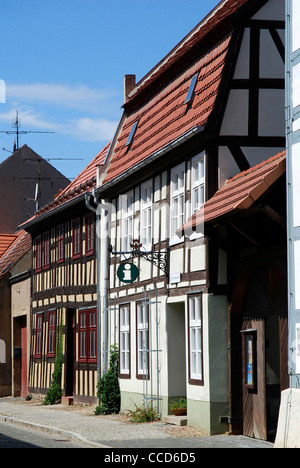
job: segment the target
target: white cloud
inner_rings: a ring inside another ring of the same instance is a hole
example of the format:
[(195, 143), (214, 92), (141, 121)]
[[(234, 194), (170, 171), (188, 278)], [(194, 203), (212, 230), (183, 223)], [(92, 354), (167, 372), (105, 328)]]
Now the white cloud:
[(103, 105), (107, 104), (110, 101), (117, 98), (119, 92), (109, 89), (97, 89), (89, 88), (85, 85), (71, 86), (57, 84), (39, 83), (33, 83), (29, 84), (6, 84), (6, 88), (7, 100), (15, 99), (23, 102), (53, 104), (57, 106), (88, 111), (100, 111)]
[(80, 118), (76, 120), (72, 120), (65, 128), (66, 133), (69, 133), (77, 136), (79, 139), (87, 141), (98, 141), (109, 140), (113, 137), (117, 127), (118, 122), (104, 119)]
[[(62, 119), (61, 121), (52, 121), (45, 118), (42, 113), (38, 113), (28, 109), (19, 110), (19, 114), (21, 125), (20, 130), (53, 131), (58, 134), (71, 136), (75, 139), (89, 142), (104, 141), (110, 140), (114, 136), (118, 123), (118, 121), (96, 118), (85, 117), (81, 118)], [(5, 113), (0, 113), (0, 121), (11, 125), (15, 121), (16, 115), (16, 110), (11, 110)]]
[(89, 142), (106, 141), (112, 138), (117, 127), (120, 109), (120, 102), (117, 90), (95, 89), (82, 85), (77, 86), (45, 83), (17, 84), (6, 84), (6, 96), (7, 106), (0, 108), (0, 122), (5, 122), (11, 130), (16, 117), (16, 108), (19, 112), (21, 130), (47, 131), (70, 137), (74, 140), (79, 140)]

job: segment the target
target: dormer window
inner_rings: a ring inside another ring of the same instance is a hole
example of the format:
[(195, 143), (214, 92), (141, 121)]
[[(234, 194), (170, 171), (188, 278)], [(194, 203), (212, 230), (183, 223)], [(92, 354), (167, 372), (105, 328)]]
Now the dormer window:
[(129, 147), (132, 145), (133, 139), (137, 128), (138, 122), (137, 120), (133, 125), (130, 132), (128, 139), (126, 143), (126, 146)]
[(194, 93), (197, 81), (199, 74), (199, 72), (192, 77), (189, 89), (186, 97), (185, 104), (189, 104), (192, 102), (194, 95)]

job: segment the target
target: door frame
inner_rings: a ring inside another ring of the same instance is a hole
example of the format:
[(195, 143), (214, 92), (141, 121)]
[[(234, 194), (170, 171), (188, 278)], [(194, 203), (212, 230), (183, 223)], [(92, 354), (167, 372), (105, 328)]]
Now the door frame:
[[(266, 317), (255, 317), (246, 319), (242, 318), (243, 305), (247, 289), (256, 270), (260, 268), (270, 267), (270, 274), (279, 270), (283, 276), (282, 270), (271, 261), (262, 265), (256, 265), (244, 269), (237, 278), (232, 298), (232, 303), (228, 310), (228, 320), (229, 330), (228, 334), (229, 348), (229, 374), (230, 432), (234, 434), (242, 433), (246, 435), (264, 440), (268, 440), (267, 390), (266, 367)], [(244, 337), (247, 332), (256, 334), (256, 346), (257, 376), (256, 385), (250, 388), (245, 385), (245, 352)], [(287, 317), (283, 311), (282, 315), (277, 315), (279, 323), (279, 331), (278, 340), (280, 352), (280, 377), (281, 391), (285, 389), (288, 384), (287, 347)], [(276, 279), (274, 275), (274, 288), (276, 288)], [(250, 420), (252, 416), (252, 424)]]
[(67, 309), (66, 314), (66, 361), (65, 384), (65, 396), (74, 396), (76, 385), (76, 309)]

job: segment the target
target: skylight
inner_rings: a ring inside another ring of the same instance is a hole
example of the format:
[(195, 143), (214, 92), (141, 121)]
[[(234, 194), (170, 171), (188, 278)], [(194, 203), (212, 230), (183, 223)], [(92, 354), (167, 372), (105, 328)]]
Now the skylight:
[(133, 125), (131, 129), (130, 133), (128, 137), (128, 139), (126, 143), (126, 146), (130, 146), (132, 144), (135, 133), (137, 128), (138, 122), (137, 120)]
[(185, 104), (190, 104), (193, 98), (196, 85), (199, 74), (199, 72), (192, 77), (189, 89), (186, 97)]

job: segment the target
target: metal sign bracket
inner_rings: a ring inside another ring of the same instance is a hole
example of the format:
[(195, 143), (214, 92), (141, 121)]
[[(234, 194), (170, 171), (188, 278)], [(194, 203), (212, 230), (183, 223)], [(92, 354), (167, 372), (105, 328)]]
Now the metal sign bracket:
[(169, 266), (169, 248), (165, 251), (147, 251), (141, 250), (142, 246), (140, 240), (134, 239), (131, 244), (132, 250), (130, 251), (113, 251), (112, 246), (110, 246), (110, 251), (111, 255), (121, 256), (119, 255), (130, 256), (126, 260), (137, 257), (142, 258), (150, 262), (162, 271), (168, 276)]

